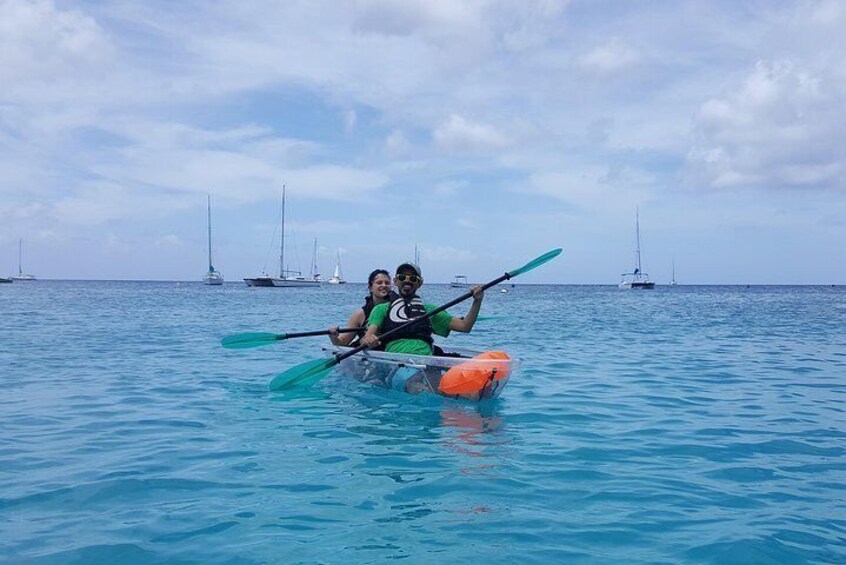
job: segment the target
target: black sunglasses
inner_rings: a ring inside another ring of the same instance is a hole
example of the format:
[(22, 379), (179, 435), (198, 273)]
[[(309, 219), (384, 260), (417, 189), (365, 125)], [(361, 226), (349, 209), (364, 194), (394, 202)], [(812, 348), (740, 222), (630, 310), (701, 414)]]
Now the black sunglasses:
[(414, 274), (405, 274), (399, 273), (395, 275), (399, 282), (404, 282), (407, 280), (413, 284), (417, 284), (417, 283), (422, 281), (422, 278)]

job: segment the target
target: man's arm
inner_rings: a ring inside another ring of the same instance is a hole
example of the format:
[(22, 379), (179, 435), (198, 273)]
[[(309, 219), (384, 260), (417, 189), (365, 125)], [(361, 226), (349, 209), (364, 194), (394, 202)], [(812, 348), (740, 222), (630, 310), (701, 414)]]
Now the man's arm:
[(380, 304), (373, 309), (366, 323), (368, 327), (366, 332), (360, 342), (369, 348), (378, 347), (380, 344), (377, 334), (387, 312), (387, 306), (383, 304)]
[(368, 328), (365, 334), (360, 341), (361, 344), (366, 346), (369, 348), (378, 347), (380, 344), (377, 334), (379, 326), (372, 324)]
[(468, 313), (465, 317), (453, 317), (449, 325), (449, 330), (466, 333), (471, 332), (479, 313), (484, 294), (481, 286), (477, 286), (472, 289), (473, 297), (473, 302)]

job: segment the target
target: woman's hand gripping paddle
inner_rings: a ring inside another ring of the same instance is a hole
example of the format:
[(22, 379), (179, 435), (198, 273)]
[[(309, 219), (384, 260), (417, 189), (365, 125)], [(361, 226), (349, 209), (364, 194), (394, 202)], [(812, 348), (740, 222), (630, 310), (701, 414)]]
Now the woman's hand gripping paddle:
[[(275, 334), (267, 332), (252, 332), (236, 334), (225, 337), (220, 344), (225, 348), (236, 349), (252, 348), (271, 344), (280, 341), (295, 338), (317, 336), (330, 334), (330, 330), (321, 330), (317, 331), (301, 332), (295, 333)], [(340, 328), (337, 333), (345, 333), (356, 332), (366, 330), (366, 327), (356, 327), (354, 328)]]
[[(311, 360), (292, 367), (273, 378), (269, 385), (270, 390), (275, 391), (290, 389), (299, 385), (305, 386), (317, 382), (329, 373), (333, 368), (344, 360), (368, 348), (362, 345), (342, 354), (336, 355), (330, 358)], [(561, 247), (550, 251), (540, 256), (519, 268), (512, 270), (482, 286), (483, 291), (504, 281), (534, 269), (558, 256), (562, 251)], [(379, 336), (383, 340), (393, 334), (429, 318), (472, 297), (472, 290), (463, 295), (429, 312)]]

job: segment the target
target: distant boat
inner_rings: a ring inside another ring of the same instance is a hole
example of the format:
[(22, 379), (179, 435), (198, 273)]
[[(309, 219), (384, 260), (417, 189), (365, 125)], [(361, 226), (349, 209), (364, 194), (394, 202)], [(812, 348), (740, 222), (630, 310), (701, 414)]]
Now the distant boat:
[(454, 280), (450, 283), (450, 287), (454, 288), (458, 288), (469, 287), (468, 278), (464, 275), (455, 275)]
[(675, 286), (677, 285), (677, 281), (675, 280), (674, 265), (674, 259), (672, 262), (672, 276), (671, 280), (668, 284), (670, 285), (668, 286)]
[(345, 284), (346, 282), (342, 277), (341, 271), (339, 249), (336, 253), (336, 262), (334, 271), (333, 276), (329, 279), (328, 284)]
[(22, 238), (19, 241), (19, 271), (17, 275), (12, 275), (11, 278), (12, 280), (23, 281), (32, 281), (37, 280), (35, 276), (31, 274), (24, 273), (22, 269)]
[(318, 288), (322, 285), (320, 281), (306, 278), (300, 271), (293, 271), (285, 269), (284, 255), (285, 253), (285, 187), (283, 184), (282, 198), (281, 221), (280, 264), (278, 277), (274, 277), (265, 273), (258, 277), (244, 279), (247, 286), (256, 287), (307, 287)]
[(214, 286), (222, 285), (224, 281), (223, 275), (214, 268), (212, 258), (212, 231), (210, 205), (210, 195), (207, 195), (208, 211), (208, 272), (203, 276), (204, 284)]
[(636, 213), (636, 240), (637, 244), (636, 251), (636, 266), (632, 273), (622, 273), (623, 280), (619, 284), (619, 288), (624, 289), (654, 289), (655, 283), (649, 280), (648, 274), (643, 272), (641, 266), (640, 236), (639, 233), (639, 209)]
[(311, 276), (312, 280), (322, 283), (323, 281), (322, 275), (319, 272), (317, 264), (317, 255), (318, 249), (317, 238), (314, 238), (314, 242), (312, 258), (311, 269)]
[(502, 289), (501, 287), (500, 293), (507, 293), (509, 292), (508, 289), (503, 287)]

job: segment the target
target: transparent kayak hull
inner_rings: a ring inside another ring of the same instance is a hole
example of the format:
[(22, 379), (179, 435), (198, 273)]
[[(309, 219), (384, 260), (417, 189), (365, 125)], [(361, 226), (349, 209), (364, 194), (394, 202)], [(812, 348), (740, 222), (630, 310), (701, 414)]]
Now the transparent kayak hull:
[[(494, 358), (479, 358), (492, 355), (490, 351), (475, 348), (441, 347), (444, 356), (429, 356), (373, 351), (365, 351), (344, 359), (336, 369), (341, 374), (372, 385), (401, 391), (413, 394), (432, 394), (475, 401), (498, 397), (507, 384), (511, 376), (519, 367), (519, 360), (502, 352), (495, 352)], [(327, 346), (322, 349), (327, 356), (332, 356), (350, 351), (349, 347)]]

